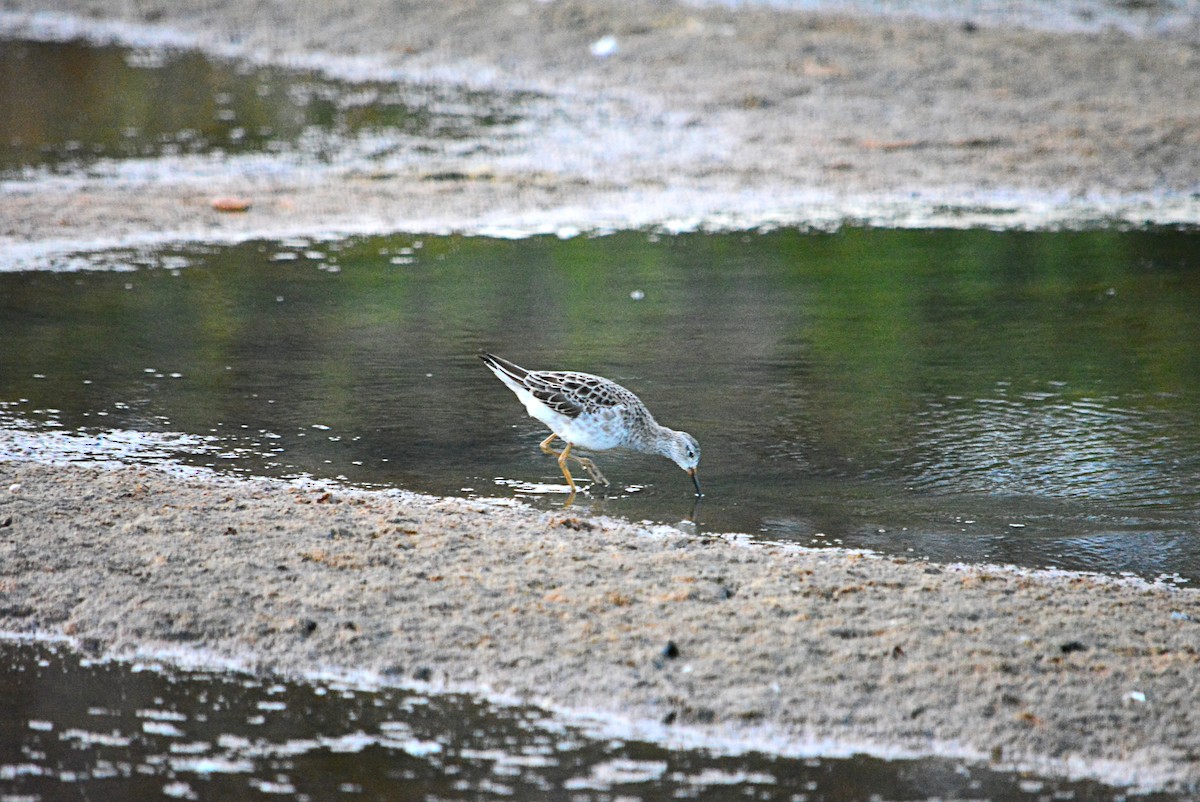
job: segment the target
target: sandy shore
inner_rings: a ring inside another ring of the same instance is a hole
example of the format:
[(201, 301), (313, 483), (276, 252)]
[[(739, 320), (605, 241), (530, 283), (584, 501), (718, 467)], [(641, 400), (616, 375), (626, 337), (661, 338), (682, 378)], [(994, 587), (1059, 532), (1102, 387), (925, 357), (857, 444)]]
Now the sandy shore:
[(1194, 591), (987, 567), (949, 567), (902, 559), (739, 545), (728, 540), (477, 502), (172, 475), (145, 468), (100, 469), (4, 461), (0, 466), (0, 630), (66, 633), (94, 653), (190, 649), (248, 662), (259, 670), (299, 676), (323, 668), (354, 669), (451, 688), (510, 694), (561, 709), (593, 709), (691, 740), (705, 738), (787, 752), (811, 752), (815, 743), (888, 755), (951, 754), (1056, 776), (1089, 777), (1150, 787), (1200, 789), (1200, 594)]
[[(165, 177), (133, 182), (89, 181), (8, 186), (0, 195), (0, 244), (12, 261), (95, 244), (202, 238), (217, 240), (303, 232), (544, 230), (869, 222), (885, 225), (1071, 226), (1103, 221), (1200, 223), (1200, 107), (1183, 99), (1200, 97), (1200, 50), (1187, 42), (765, 11), (732, 12), (634, 0), (531, 2), (387, 2), (372, 0), (301, 4), (224, 0), (118, 3), (90, 0), (4, 0), (0, 29), (11, 35), (54, 37), (77, 35), (136, 43), (172, 42), (274, 63), (316, 66), (335, 74), (415, 80), (544, 93), (542, 108), (516, 141), (484, 155), (430, 154), (427, 161), (379, 175), (332, 169), (289, 176)], [(209, 207), (214, 195), (245, 196), (255, 204), (246, 215), (219, 215)], [(590, 45), (614, 36), (616, 52), (598, 59)]]
[[(511, 693), (564, 709), (584, 709), (787, 752), (826, 740), (883, 754), (956, 754), (1055, 775), (1086, 776), (1149, 787), (1200, 788), (1200, 599), (1191, 591), (991, 568), (958, 568), (832, 552), (797, 552), (480, 503), (182, 477), (147, 468), (96, 469), (0, 461), (0, 630), (69, 634), (93, 652), (188, 648), (251, 661), (262, 669), (300, 675), (319, 666), (361, 668), (408, 681)], [(544, 92), (555, 127), (533, 127), (499, 155), (432, 159), (409, 170), (366, 176), (338, 170), (266, 180), (234, 174), (202, 185), (187, 181), (8, 184), (0, 194), (0, 252), (15, 267), (86, 246), (336, 231), (463, 231), (870, 222), (897, 225), (1073, 225), (1108, 220), (1200, 223), (1200, 107), (1181, 100), (1200, 97), (1200, 51), (1186, 43), (791, 14), (705, 10), (648, 2), (388, 3), (372, 0), (301, 4), (222, 0), (116, 3), (97, 0), (3, 0), (4, 30), (41, 36), (73, 31), (131, 41), (177, 40), (217, 52), (283, 63), (317, 64), (336, 72)], [(218, 215), (208, 202), (227, 193), (255, 201), (247, 215)], [(615, 54), (597, 59), (588, 47), (608, 34), (619, 44)]]

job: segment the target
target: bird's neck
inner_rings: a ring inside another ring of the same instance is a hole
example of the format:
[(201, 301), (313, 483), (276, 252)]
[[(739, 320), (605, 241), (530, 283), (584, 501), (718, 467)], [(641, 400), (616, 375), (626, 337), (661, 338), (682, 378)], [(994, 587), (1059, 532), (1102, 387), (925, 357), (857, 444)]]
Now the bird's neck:
[(667, 427), (655, 423), (651, 425), (645, 436), (644, 450), (650, 453), (656, 453), (669, 456), (671, 446), (678, 433)]
[(623, 444), (626, 448), (648, 454), (661, 453), (661, 450), (670, 439), (671, 430), (658, 424), (653, 418), (647, 415), (645, 419), (639, 422), (640, 424), (629, 431)]

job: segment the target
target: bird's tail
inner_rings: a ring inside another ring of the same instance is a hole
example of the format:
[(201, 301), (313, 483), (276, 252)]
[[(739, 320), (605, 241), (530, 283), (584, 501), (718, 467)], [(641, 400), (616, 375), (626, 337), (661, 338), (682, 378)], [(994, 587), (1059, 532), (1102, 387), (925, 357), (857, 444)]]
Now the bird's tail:
[(479, 355), (480, 359), (498, 376), (502, 378), (506, 376), (518, 385), (522, 385), (529, 371), (509, 361), (489, 353)]

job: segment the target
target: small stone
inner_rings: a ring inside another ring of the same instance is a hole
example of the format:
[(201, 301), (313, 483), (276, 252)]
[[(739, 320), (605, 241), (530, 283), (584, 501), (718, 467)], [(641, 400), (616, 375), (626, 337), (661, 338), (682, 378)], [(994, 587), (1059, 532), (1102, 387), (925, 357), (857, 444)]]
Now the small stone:
[(432, 678), (432, 671), (427, 667), (423, 667), (416, 669), (413, 673), (413, 679), (423, 682), (429, 682)]
[(212, 200), (211, 205), (212, 209), (218, 212), (229, 213), (236, 213), (245, 212), (249, 210), (252, 204), (248, 199), (233, 197), (220, 197)]
[(674, 641), (668, 641), (661, 653), (664, 658), (671, 659), (675, 659), (680, 656), (680, 652)]
[(1071, 641), (1061, 645), (1060, 649), (1063, 654), (1068, 654), (1076, 652), (1086, 651), (1089, 648), (1084, 644), (1078, 641)]
[(851, 627), (833, 627), (826, 632), (829, 636), (845, 640), (855, 639), (864, 636), (864, 632), (858, 629)]

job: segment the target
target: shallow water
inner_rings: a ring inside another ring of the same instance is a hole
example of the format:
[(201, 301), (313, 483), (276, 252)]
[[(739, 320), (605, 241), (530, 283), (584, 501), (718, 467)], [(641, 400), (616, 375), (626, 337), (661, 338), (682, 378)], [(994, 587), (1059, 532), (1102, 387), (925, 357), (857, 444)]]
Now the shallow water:
[(181, 459), (257, 474), (311, 475), (453, 495), (518, 496), (550, 509), (564, 501), (562, 475), (536, 447), (545, 432), (475, 357), (487, 349), (531, 367), (575, 368), (602, 373), (638, 391), (663, 423), (693, 432), (705, 449), (700, 469), (707, 496), (696, 504), (686, 475), (662, 458), (605, 453), (598, 459), (615, 488), (576, 499), (580, 510), (811, 544), (835, 544), (932, 557), (1200, 578), (1200, 233), (1181, 231), (1050, 233), (847, 230), (837, 234), (657, 235), (634, 233), (571, 240), (380, 237), (80, 255), (61, 264), (106, 270), (0, 274), (0, 415), (11, 424), (94, 435), (110, 430), (184, 433), (208, 439), (179, 444)]
[(0, 178), (37, 178), (48, 174), (84, 174), (92, 177), (135, 178), (170, 172), (174, 180), (216, 172), (287, 173), (333, 164), (341, 168), (382, 169), (440, 154), (460, 155), (484, 152), (510, 138), (526, 96), (378, 81), (343, 83), (313, 73), (213, 59), (196, 51), (96, 45), (78, 41), (0, 41)]
[[(753, 753), (723, 756), (692, 749), (669, 750), (659, 745), (562, 724), (534, 707), (499, 707), (460, 695), (357, 686), (340, 682), (299, 683), (233, 673), (184, 672), (149, 661), (117, 662), (85, 660), (62, 646), (0, 640), (0, 798), (8, 800), (123, 799), (372, 799), (671, 800), (817, 800), (986, 798), (992, 800), (1125, 799), (1125, 792), (1090, 782), (1057, 782), (941, 759), (886, 761), (873, 758), (782, 758)], [(1148, 802), (1173, 799), (1171, 795), (1149, 795)]]

